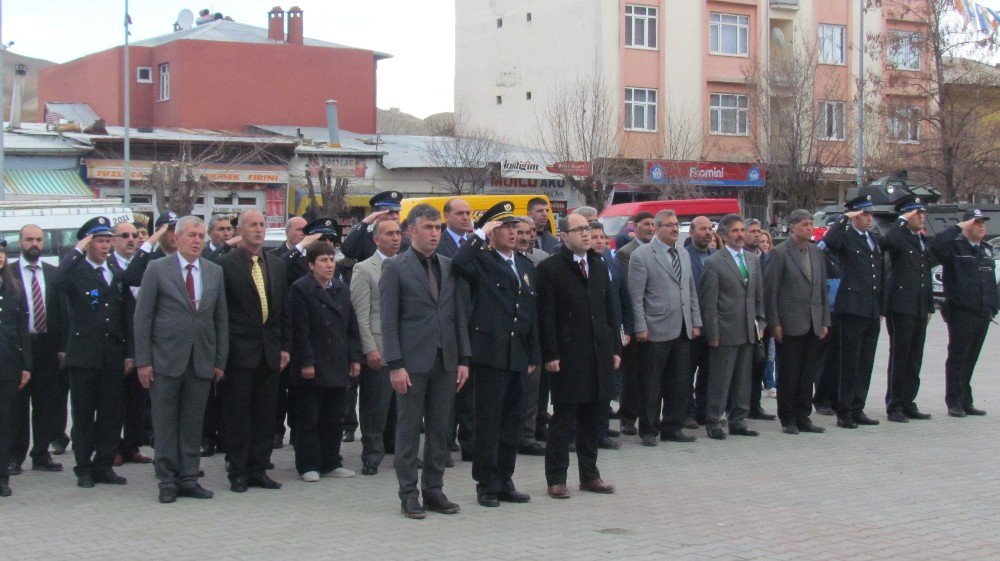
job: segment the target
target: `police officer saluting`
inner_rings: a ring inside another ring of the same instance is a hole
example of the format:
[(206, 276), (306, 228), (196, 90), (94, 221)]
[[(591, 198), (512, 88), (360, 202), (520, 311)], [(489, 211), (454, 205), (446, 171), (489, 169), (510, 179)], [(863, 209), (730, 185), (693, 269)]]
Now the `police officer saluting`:
[(922, 233), (925, 222), (925, 208), (918, 196), (908, 195), (896, 203), (896, 211), (901, 215), (889, 228), (882, 243), (891, 264), (887, 277), (886, 326), (890, 340), (890, 354), (886, 400), (888, 420), (894, 422), (906, 422), (910, 419), (929, 419), (932, 415), (920, 412), (915, 402), (920, 383), (920, 374), (927, 324), (934, 309), (931, 287), (931, 255), (930, 248)]
[(983, 242), (986, 232), (985, 222), (989, 219), (977, 207), (964, 212), (962, 222), (937, 234), (932, 244), (932, 250), (943, 267), (945, 306), (942, 314), (946, 320), (949, 334), (948, 355), (946, 362), (946, 401), (949, 416), (958, 417), (986, 415), (985, 411), (974, 407), (971, 386), (971, 378), (990, 323), (1000, 307), (992, 251), (989, 245)]
[[(344, 256), (358, 261), (362, 261), (374, 255), (377, 248), (372, 237), (375, 221), (379, 217), (385, 215), (399, 223), (400, 219), (401, 203), (403, 196), (399, 191), (385, 191), (375, 195), (368, 201), (374, 211), (364, 218), (362, 222), (353, 227), (346, 236), (340, 249)], [(405, 251), (410, 245), (404, 241), (400, 252)]]

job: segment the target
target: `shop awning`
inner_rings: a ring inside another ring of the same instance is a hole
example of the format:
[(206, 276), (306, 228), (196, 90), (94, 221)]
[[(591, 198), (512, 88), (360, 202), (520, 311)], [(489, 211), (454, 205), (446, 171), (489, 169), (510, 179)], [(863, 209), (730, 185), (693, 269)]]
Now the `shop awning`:
[(91, 190), (83, 181), (75, 170), (46, 170), (6, 169), (4, 175), (5, 193), (16, 196), (34, 196), (45, 197), (49, 196), (94, 198), (94, 194)]

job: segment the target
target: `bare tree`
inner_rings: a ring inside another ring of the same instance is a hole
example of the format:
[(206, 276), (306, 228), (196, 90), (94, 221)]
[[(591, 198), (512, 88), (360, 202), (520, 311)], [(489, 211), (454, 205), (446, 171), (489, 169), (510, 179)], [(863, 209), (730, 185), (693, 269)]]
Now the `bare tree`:
[(659, 137), (655, 137), (648, 149), (650, 159), (664, 159), (667, 172), (661, 183), (655, 182), (660, 199), (686, 199), (703, 197), (707, 194), (703, 187), (694, 183), (686, 171), (691, 162), (705, 161), (705, 154), (710, 153), (717, 144), (717, 137), (704, 135), (702, 122), (697, 111), (689, 110), (684, 103), (667, 99), (664, 105), (660, 122), (663, 131), (662, 144)]
[(869, 81), (885, 101), (876, 107), (884, 126), (882, 133), (888, 139), (872, 165), (885, 170), (906, 168), (939, 189), (947, 202), (985, 195), (996, 196), (998, 165), (1000, 159), (997, 96), (1000, 80), (991, 63), (1000, 53), (1000, 42), (995, 32), (983, 33), (968, 25), (956, 11), (954, 0), (868, 0), (868, 6), (881, 8), (895, 20), (920, 24), (921, 31), (890, 31), (869, 35), (868, 50), (884, 61), (882, 72), (869, 75)]
[(342, 215), (347, 208), (346, 197), (349, 183), (347, 179), (342, 177), (335, 177), (331, 166), (321, 162), (317, 156), (310, 155), (304, 176), (310, 201), (305, 213), (314, 217), (337, 217)]
[(467, 127), (462, 113), (458, 111), (453, 115), (450, 127), (444, 127), (442, 131), (450, 130), (454, 136), (432, 136), (425, 143), (423, 158), (426, 163), (434, 168), (438, 184), (449, 193), (456, 195), (482, 194), (490, 179), (498, 171), (500, 162), (506, 159), (509, 153), (509, 147), (496, 133), (484, 127)]

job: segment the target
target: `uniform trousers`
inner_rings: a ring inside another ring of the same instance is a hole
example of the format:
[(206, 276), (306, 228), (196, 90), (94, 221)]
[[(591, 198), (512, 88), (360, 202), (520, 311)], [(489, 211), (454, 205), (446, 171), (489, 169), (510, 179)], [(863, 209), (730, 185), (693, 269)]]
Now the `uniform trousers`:
[(580, 483), (601, 479), (597, 466), (598, 438), (603, 410), (606, 406), (605, 402), (596, 401), (584, 403), (554, 403), (548, 438), (546, 445), (545, 462), (546, 481), (548, 486), (566, 484), (569, 465), (569, 444), (575, 431), (576, 451)]
[(200, 448), (205, 408), (211, 388), (211, 378), (198, 377), (195, 373), (191, 359), (181, 376), (171, 376), (155, 373), (149, 389), (150, 405), (154, 435), (154, 472), (161, 485), (175, 485), (194, 482), (198, 480), (200, 467)]
[(472, 474), (480, 493), (495, 494), (514, 490), (512, 481), (520, 439), (521, 415), (521, 376), (519, 372), (495, 368), (480, 364), (473, 364), (473, 386), (475, 403), (474, 438), (474, 452)]
[(15, 410), (16, 419), (13, 425), (12, 448), (10, 454), (12, 463), (20, 464), (24, 462), (29, 453), (34, 462), (46, 462), (50, 442), (62, 434), (62, 429), (57, 426), (59, 417), (58, 410), (61, 406), (65, 417), (65, 397), (60, 402), (61, 394), (57, 353), (48, 333), (32, 334), (32, 361), (31, 380), (19, 393), (17, 406)]
[[(411, 385), (405, 394), (397, 395), (397, 410), (395, 470), (399, 486), (399, 497), (403, 500), (418, 494), (418, 475), (420, 488), (426, 494), (440, 492), (443, 486), (443, 476), (450, 453), (448, 444), (456, 384), (456, 372), (445, 370), (441, 351), (438, 350), (434, 365), (429, 372), (409, 373)], [(424, 467), (422, 474), (418, 474), (417, 460), (420, 442), (420, 430), (422, 421), (425, 426)]]
[(778, 416), (783, 426), (796, 426), (809, 420), (812, 410), (813, 384), (820, 362), (820, 340), (812, 331), (803, 335), (794, 336), (785, 335), (780, 343), (776, 342), (777, 364), (777, 396)]
[(325, 387), (301, 385), (290, 385), (289, 393), (296, 407), (295, 422), (295, 458), (296, 470), (300, 475), (312, 471), (327, 473), (343, 466), (340, 456), (344, 402), (347, 391), (347, 387)]
[(0, 481), (8, 481), (8, 466), (10, 462), (14, 428), (15, 412), (18, 405), (18, 388), (20, 381), (19, 377), (10, 379), (0, 379)]
[(122, 423), (122, 412), (123, 376), (120, 365), (116, 367), (92, 368), (70, 367), (70, 395), (73, 425), (71, 434), (76, 465), (73, 470), (77, 476), (101, 474), (111, 469), (118, 447)]
[(950, 306), (948, 312), (948, 321), (947, 325), (949, 334), (948, 353), (945, 366), (946, 382), (946, 392), (945, 399), (948, 407), (959, 407), (965, 409), (973, 407), (973, 396), (971, 386), (971, 379), (992, 318), (981, 310), (969, 310)]
[(539, 390), (541, 375), (539, 366), (531, 373), (524, 372), (520, 373), (522, 391), (520, 409), (521, 422), (519, 446), (530, 446), (537, 443), (536, 434), (537, 419), (539, 404)]
[(839, 371), (836, 409), (839, 416), (853, 415), (863, 412), (869, 390), (880, 326), (880, 318), (867, 318), (851, 314), (838, 314), (840, 323), (838, 331), (839, 345)]
[(222, 434), (230, 478), (263, 475), (273, 449), (274, 423), (279, 381), (279, 373), (263, 362), (255, 368), (229, 368), (226, 373), (225, 390), (222, 394)]
[(915, 403), (920, 384), (920, 373), (926, 335), (927, 315), (919, 316), (891, 313), (886, 316), (886, 327), (889, 335), (890, 347), (886, 401), (886, 408), (889, 413), (895, 412), (914, 411), (918, 409)]
[(148, 391), (139, 383), (136, 370), (132, 369), (123, 379), (123, 427), (122, 438), (119, 444), (119, 453), (126, 457), (139, 452), (144, 439), (146, 423), (150, 410), (149, 396)]
[(475, 422), (473, 382), (471, 378), (456, 395), (453, 413), (451, 441), (457, 440), (461, 449), (467, 453), (472, 453), (474, 449), (474, 428)]

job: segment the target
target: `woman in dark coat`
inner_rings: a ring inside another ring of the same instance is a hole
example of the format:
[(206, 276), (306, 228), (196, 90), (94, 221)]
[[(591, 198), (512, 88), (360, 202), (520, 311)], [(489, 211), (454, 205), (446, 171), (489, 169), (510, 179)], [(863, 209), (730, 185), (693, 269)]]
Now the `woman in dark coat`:
[(19, 281), (13, 275), (6, 259), (7, 240), (0, 239), (0, 497), (6, 497), (12, 494), (9, 484), (8, 469), (13, 435), (14, 417), (18, 401), (18, 392), (30, 381), (31, 359), (30, 337), (28, 327), (27, 303)]
[(322, 476), (337, 477), (353, 477), (355, 472), (342, 466), (340, 458), (341, 424), (349, 381), (360, 373), (361, 349), (357, 320), (350, 301), (349, 286), (334, 277), (335, 260), (333, 243), (319, 241), (307, 246), (306, 253), (310, 272), (293, 283), (289, 292), (289, 303), (286, 309), (292, 329), (292, 360), (289, 372), (289, 384), (296, 408), (295, 435), (296, 469), (304, 481), (315, 482)]

